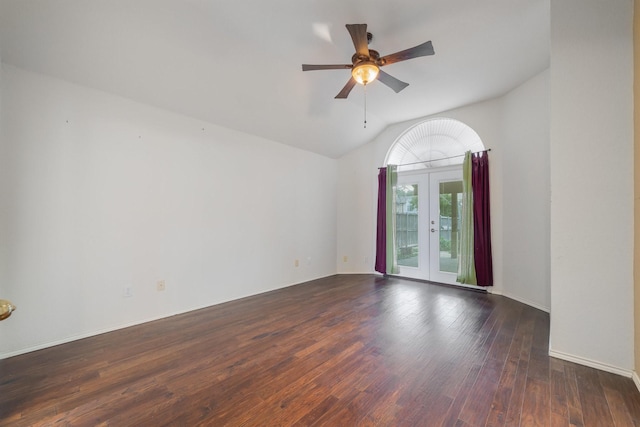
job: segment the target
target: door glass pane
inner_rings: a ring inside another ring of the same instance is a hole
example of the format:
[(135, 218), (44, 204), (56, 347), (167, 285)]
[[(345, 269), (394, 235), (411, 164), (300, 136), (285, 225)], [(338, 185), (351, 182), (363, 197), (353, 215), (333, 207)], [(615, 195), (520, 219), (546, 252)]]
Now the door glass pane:
[(399, 266), (418, 267), (418, 184), (412, 184), (410, 185), (399, 185), (396, 189), (396, 231), (397, 263)]
[(462, 185), (462, 181), (451, 181), (447, 182), (440, 182), (439, 187), (439, 236), (440, 240), (439, 245), (439, 270), (445, 272), (456, 273), (458, 270), (458, 254), (459, 232), (459, 225), (461, 221)]

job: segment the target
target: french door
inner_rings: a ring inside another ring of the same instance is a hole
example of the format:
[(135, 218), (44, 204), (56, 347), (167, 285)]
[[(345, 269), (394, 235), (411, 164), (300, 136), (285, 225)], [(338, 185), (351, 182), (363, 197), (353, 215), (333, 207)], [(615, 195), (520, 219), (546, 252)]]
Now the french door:
[(461, 221), (462, 183), (462, 172), (460, 168), (435, 172), (399, 172), (396, 193), (396, 252), (399, 275), (414, 278), (449, 284), (456, 284), (458, 263), (459, 226)]

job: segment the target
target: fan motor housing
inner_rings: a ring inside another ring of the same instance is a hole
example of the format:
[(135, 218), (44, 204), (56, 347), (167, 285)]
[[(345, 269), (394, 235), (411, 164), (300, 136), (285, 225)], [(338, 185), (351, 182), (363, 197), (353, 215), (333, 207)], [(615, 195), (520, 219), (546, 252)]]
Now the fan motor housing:
[(379, 53), (375, 50), (369, 48), (369, 55), (368, 57), (364, 55), (360, 55), (356, 53), (352, 56), (351, 60), (354, 67), (363, 62), (373, 62), (377, 65), (380, 66), (384, 65), (384, 61), (380, 59)]

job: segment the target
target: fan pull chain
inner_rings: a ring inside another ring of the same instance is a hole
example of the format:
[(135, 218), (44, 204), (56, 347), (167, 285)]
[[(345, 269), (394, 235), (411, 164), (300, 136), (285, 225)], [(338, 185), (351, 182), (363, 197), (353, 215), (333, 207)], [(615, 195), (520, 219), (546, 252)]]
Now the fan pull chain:
[(366, 130), (367, 124), (367, 118), (366, 120), (367, 114), (366, 93), (367, 93), (366, 89), (367, 85), (365, 83), (364, 88), (364, 127)]

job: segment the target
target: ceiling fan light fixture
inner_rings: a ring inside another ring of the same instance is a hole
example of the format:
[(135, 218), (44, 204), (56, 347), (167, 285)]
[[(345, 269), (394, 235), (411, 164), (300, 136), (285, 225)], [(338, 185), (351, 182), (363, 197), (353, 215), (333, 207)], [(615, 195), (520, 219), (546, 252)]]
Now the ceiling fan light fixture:
[(379, 72), (379, 67), (374, 63), (370, 61), (363, 61), (353, 67), (352, 71), (352, 75), (355, 81), (361, 85), (365, 85), (371, 82), (376, 79)]

